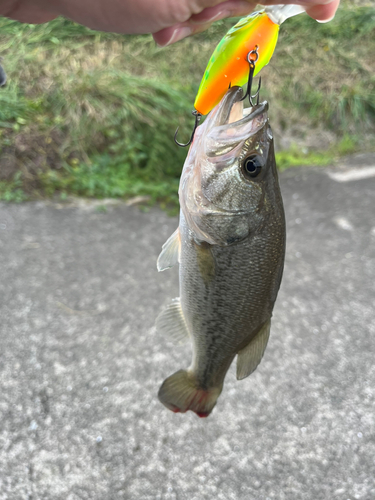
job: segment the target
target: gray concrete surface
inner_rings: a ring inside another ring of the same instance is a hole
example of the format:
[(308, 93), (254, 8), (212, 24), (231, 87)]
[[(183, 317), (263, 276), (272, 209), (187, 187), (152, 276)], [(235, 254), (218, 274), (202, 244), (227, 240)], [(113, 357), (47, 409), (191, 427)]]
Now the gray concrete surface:
[[(155, 263), (162, 244), (175, 228), (178, 221), (155, 208), (144, 214), (135, 207), (109, 206), (105, 213), (86, 206), (66, 207), (42, 202), (0, 206), (0, 500), (154, 499), (280, 500), (375, 499), (375, 311), (375, 178), (368, 174), (361, 179), (338, 180), (327, 175), (328, 170), (291, 169), (280, 176), (287, 214), (288, 240), (285, 274), (274, 315), (270, 341), (263, 361), (252, 377), (238, 383), (232, 366), (217, 406), (208, 419), (199, 419), (194, 413), (172, 414), (157, 401), (158, 386), (166, 376), (189, 363), (189, 347), (177, 347), (155, 333), (153, 323), (161, 307), (178, 293), (177, 269), (158, 274)], [(374, 166), (374, 158), (352, 158), (343, 168)]]

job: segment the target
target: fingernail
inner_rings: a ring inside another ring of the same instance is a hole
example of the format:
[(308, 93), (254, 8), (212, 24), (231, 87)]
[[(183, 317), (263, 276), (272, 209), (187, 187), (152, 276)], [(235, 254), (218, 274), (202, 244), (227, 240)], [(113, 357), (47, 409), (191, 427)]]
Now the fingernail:
[(219, 12), (207, 19), (205, 18), (199, 19), (199, 14), (195, 16), (192, 16), (191, 20), (189, 21), (196, 25), (205, 24), (209, 24), (216, 21), (223, 19), (227, 17), (230, 17), (230, 12), (226, 10)]
[(184, 26), (186, 27), (180, 27), (175, 29), (172, 34), (171, 38), (165, 43), (161, 44), (157, 44), (161, 47), (163, 47), (168, 46), (181, 40), (187, 37), (192, 34), (192, 29), (189, 27)]
[(328, 19), (322, 20), (317, 20), (317, 22), (322, 24), (327, 23), (333, 20), (335, 16), (334, 14), (333, 16)]

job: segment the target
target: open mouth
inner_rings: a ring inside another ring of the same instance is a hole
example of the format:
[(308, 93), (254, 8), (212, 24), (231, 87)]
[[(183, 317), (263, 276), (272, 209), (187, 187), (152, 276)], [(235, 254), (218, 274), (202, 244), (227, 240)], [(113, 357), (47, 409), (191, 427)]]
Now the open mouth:
[(242, 142), (248, 139), (262, 129), (268, 121), (268, 104), (266, 101), (244, 109), (243, 91), (241, 87), (232, 87), (227, 92), (220, 103), (208, 118), (208, 127), (206, 139), (205, 149), (207, 156), (216, 156), (224, 149), (229, 151)]
[(242, 100), (243, 96), (243, 91), (241, 87), (234, 86), (228, 90), (221, 103), (215, 125), (218, 126), (233, 125), (233, 124), (241, 126), (246, 124), (257, 118), (260, 118), (262, 114), (266, 119), (266, 113), (268, 109), (268, 103), (265, 101), (256, 105), (245, 108), (244, 107), (245, 100)]

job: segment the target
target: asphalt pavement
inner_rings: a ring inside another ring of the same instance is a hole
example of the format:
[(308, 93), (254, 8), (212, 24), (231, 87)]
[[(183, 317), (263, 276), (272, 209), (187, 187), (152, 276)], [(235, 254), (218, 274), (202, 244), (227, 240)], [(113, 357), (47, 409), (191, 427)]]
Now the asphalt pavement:
[(233, 363), (214, 412), (206, 419), (199, 419), (194, 413), (174, 414), (158, 403), (157, 390), (165, 377), (190, 363), (190, 346), (177, 347), (155, 332), (154, 321), (162, 306), (178, 294), (178, 269), (157, 273), (156, 260), (162, 245), (179, 223), (157, 208), (143, 213), (138, 207), (98, 202), (0, 204), (0, 500), (140, 500), (337, 500), (375, 500), (375, 157), (358, 156), (330, 169), (298, 168), (287, 170), (280, 177), (287, 218), (287, 254), (283, 281), (274, 313), (270, 340), (263, 361), (253, 376), (237, 382)]

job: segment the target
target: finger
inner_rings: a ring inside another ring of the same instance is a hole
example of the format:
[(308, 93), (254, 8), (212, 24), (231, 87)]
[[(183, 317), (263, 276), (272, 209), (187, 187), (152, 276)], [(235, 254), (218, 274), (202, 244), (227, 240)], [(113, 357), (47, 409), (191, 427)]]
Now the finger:
[(7, 17), (14, 20), (22, 23), (33, 24), (42, 24), (51, 21), (57, 17), (56, 15), (43, 12), (44, 11), (18, 9), (7, 14)]
[(190, 19), (189, 18), (189, 23), (198, 24), (203, 24), (209, 22), (213, 22), (228, 17), (232, 17), (243, 16), (249, 14), (253, 10), (257, 3), (257, 1), (233, 0), (228, 0), (217, 5), (210, 7), (206, 8), (201, 12), (197, 14), (192, 15)]
[(337, 10), (339, 6), (340, 0), (334, 0), (327, 4), (317, 5), (310, 8), (306, 9), (307, 14), (314, 19), (320, 22), (328, 22), (333, 19)]
[(156, 43), (161, 47), (168, 46), (181, 40), (191, 35), (200, 33), (206, 30), (210, 27), (212, 23), (203, 23), (192, 26), (188, 26), (178, 25), (171, 28), (167, 28), (160, 31), (152, 35)]
[[(316, 0), (283, 0), (282, 4), (283, 3), (288, 4), (297, 4), (301, 5), (305, 8), (308, 15), (314, 19), (320, 22), (327, 22), (333, 19), (334, 16), (340, 3), (340, 0), (321, 0), (321, 4)], [(265, 5), (270, 5), (279, 4), (281, 0), (263, 0), (261, 3)]]
[(52, 20), (57, 17), (57, 14), (53, 13), (50, 9), (38, 6), (37, 7), (33, 1), (25, 0), (18, 1), (10, 1), (6, 2), (1, 7), (0, 15), (13, 19), (17, 21), (31, 24), (35, 24), (44, 23)]
[(198, 14), (192, 15), (188, 21), (164, 29), (153, 34), (153, 37), (157, 44), (162, 47), (175, 43), (190, 35), (199, 33), (207, 29), (214, 22), (229, 17), (243, 16), (249, 14), (253, 9), (257, 2), (251, 2), (240, 0), (229, 0), (213, 7), (206, 8)]
[(192, 34), (192, 29), (188, 26), (179, 25), (175, 25), (175, 26), (163, 29), (157, 32), (152, 35), (155, 41), (160, 47), (164, 47), (170, 45), (187, 37)]

